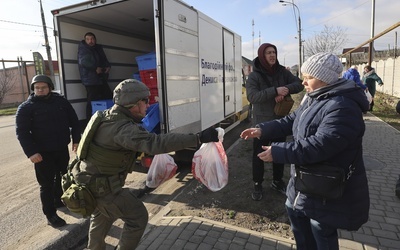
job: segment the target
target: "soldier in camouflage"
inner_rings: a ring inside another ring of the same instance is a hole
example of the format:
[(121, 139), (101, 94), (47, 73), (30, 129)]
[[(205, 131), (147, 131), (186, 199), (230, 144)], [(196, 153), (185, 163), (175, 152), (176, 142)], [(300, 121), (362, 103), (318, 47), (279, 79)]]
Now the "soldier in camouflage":
[(142, 152), (153, 155), (175, 151), (191, 147), (198, 147), (200, 143), (205, 143), (218, 140), (217, 131), (213, 128), (209, 128), (198, 134), (179, 134), (175, 133), (161, 134), (148, 133), (141, 125), (142, 118), (146, 115), (146, 111), (149, 106), (148, 100), (150, 93), (148, 87), (141, 82), (133, 79), (123, 81), (115, 88), (113, 98), (114, 103), (113, 107), (102, 112), (96, 112), (91, 119), (83, 135), (78, 150), (78, 155), (82, 160), (80, 167), (81, 174), (77, 176), (78, 182), (86, 182), (97, 201), (97, 208), (91, 216), (89, 234), (88, 249), (106, 249), (105, 238), (114, 221), (120, 218), (125, 222), (117, 249), (135, 249), (143, 235), (148, 219), (148, 213), (143, 203), (136, 195), (133, 189), (124, 186), (127, 174), (131, 172), (135, 162), (137, 153)]

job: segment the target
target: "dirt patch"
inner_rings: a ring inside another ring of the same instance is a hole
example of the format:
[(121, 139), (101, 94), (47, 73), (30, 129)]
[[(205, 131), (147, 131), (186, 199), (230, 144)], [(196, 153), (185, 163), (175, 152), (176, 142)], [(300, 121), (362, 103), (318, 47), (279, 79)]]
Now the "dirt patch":
[[(271, 164), (265, 164), (265, 168), (264, 181), (263, 185), (264, 189), (263, 199), (260, 201), (253, 201), (251, 197), (253, 186), (251, 167), (252, 141), (247, 141), (241, 140), (228, 152), (229, 176), (229, 182), (222, 190), (215, 192), (211, 191), (197, 180), (192, 180), (189, 184), (175, 200), (169, 203), (171, 211), (167, 216), (197, 216), (212, 220), (217, 221), (260, 232), (267, 233), (287, 238), (293, 239), (293, 235), (289, 223), (284, 204), (286, 196), (273, 190), (269, 186), (272, 180), (272, 168)], [(289, 167), (285, 165), (285, 172), (284, 181), (287, 182), (289, 175)]]

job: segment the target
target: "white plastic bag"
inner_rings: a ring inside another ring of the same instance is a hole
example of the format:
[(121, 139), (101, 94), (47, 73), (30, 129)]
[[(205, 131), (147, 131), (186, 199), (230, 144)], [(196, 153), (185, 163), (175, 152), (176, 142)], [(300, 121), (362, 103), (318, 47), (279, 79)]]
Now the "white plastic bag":
[(373, 98), (369, 91), (367, 90), (365, 90), (365, 93), (370, 104), (372, 103)]
[(202, 143), (200, 149), (195, 152), (192, 162), (192, 173), (194, 177), (202, 183), (210, 190), (214, 192), (220, 190), (227, 185), (229, 173), (228, 172), (228, 163), (226, 153), (222, 144), (224, 132), (223, 128), (217, 128), (218, 132), (219, 142)]
[(177, 166), (175, 163), (173, 158), (168, 154), (157, 154), (159, 155), (155, 155), (149, 168), (149, 170), (147, 174), (146, 185), (147, 186), (151, 188), (155, 188), (159, 186), (161, 184), (169, 179), (170, 179), (175, 175), (177, 170)]

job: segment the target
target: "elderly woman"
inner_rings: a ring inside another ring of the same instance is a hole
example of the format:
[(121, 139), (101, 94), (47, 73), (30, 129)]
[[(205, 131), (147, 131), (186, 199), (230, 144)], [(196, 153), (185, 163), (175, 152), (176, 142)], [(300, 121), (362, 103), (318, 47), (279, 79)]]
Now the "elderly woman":
[[(284, 136), (293, 135), (293, 142), (276, 142), (268, 146), (263, 146), (264, 151), (259, 154), (259, 158), (267, 162), (275, 162), (287, 164), (291, 164), (291, 176), (286, 191), (287, 199), (285, 203), (298, 249), (339, 249), (337, 229), (357, 230), (368, 220), (369, 204), (368, 184), (362, 155), (362, 140), (365, 129), (363, 114), (369, 107), (369, 103), (362, 89), (356, 86), (353, 81), (338, 78), (342, 71), (342, 65), (337, 56), (329, 53), (318, 53), (307, 60), (301, 68), (304, 78), (303, 83), (307, 93), (298, 109), (294, 112), (280, 119), (259, 124), (254, 128), (245, 129), (240, 136), (245, 139), (256, 137), (262, 139), (271, 139)], [(296, 171), (300, 166), (312, 165), (316, 165), (322, 172), (325, 165), (330, 165), (342, 169), (347, 175), (351, 165), (353, 171), (347, 180), (342, 196), (334, 199), (324, 198), (300, 191), (295, 187)]]

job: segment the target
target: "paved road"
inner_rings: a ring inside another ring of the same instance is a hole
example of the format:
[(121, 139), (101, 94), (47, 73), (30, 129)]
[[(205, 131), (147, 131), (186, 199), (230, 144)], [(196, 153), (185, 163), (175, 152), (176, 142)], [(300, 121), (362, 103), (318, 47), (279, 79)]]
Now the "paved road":
[[(368, 114), (364, 116), (366, 131), (363, 142), (364, 157), (369, 185), (371, 206), (370, 207), (369, 220), (357, 231), (352, 232), (339, 230), (339, 244), (341, 250), (400, 250), (400, 199), (395, 196), (395, 186), (400, 173), (400, 132), (372, 115)], [(296, 249), (294, 241), (233, 226), (228, 224), (212, 221), (202, 218), (190, 216), (180, 217), (161, 216), (167, 214), (168, 206), (166, 206), (159, 216), (154, 217), (149, 223), (148, 230), (142, 240), (138, 250), (151, 249), (257, 249), (285, 249), (292, 250)], [(230, 167), (240, 167), (231, 162)]]
[[(364, 156), (369, 184), (371, 203), (369, 221), (356, 232), (339, 231), (340, 241), (339, 239), (340, 249), (369, 250), (400, 250), (400, 199), (396, 197), (394, 192), (395, 184), (400, 173), (400, 132), (370, 114), (364, 116), (367, 129), (363, 140)], [(138, 249), (295, 249), (294, 242), (289, 240), (236, 227), (196, 217), (164, 217), (168, 212), (168, 203), (170, 199), (185, 191), (185, 185), (189, 180), (186, 175), (180, 175), (177, 182), (180, 186), (174, 187), (166, 185), (159, 190), (158, 200), (145, 200), (146, 207), (154, 204), (156, 209), (150, 210), (150, 220), (145, 234)], [(69, 225), (60, 231), (45, 225), (40, 219), (39, 213), (32, 208), (33, 200), (29, 202), (15, 194), (11, 198), (19, 199), (27, 205), (15, 208), (17, 212), (9, 211), (10, 216), (2, 210), (8, 207), (10, 199), (4, 200), (7, 195), (0, 197), (0, 246), (4, 249), (83, 249), (84, 244), (78, 248), (75, 243), (87, 233), (87, 221), (64, 213)], [(12, 136), (7, 137), (3, 130), (8, 130), (8, 134), (12, 129), (0, 118), (0, 135), (3, 141), (8, 138), (7, 146), (2, 143), (1, 149), (12, 154), (13, 150), (9, 149)], [(109, 245), (106, 250), (111, 250), (117, 243), (118, 233), (121, 229), (121, 224), (116, 223), (107, 238)], [(20, 161), (25, 161), (21, 155), (12, 157), (8, 157), (8, 154), (1, 153), (0, 158), (9, 164), (16, 164), (16, 169), (22, 169), (18, 164), (25, 165), (8, 158), (22, 157)], [(31, 234), (17, 235), (13, 234), (24, 233), (23, 227), (31, 228), (35, 226), (38, 228), (35, 232), (28, 230)], [(7, 241), (7, 237), (22, 239), (19, 242), (15, 241), (13, 246)], [(6, 188), (2, 183), (5, 172), (1, 176), (0, 188)], [(32, 197), (38, 196), (26, 192), (23, 196)], [(8, 164), (4, 169), (13, 169)], [(131, 180), (130, 186), (136, 181)], [(4, 214), (9, 219), (3, 219)], [(27, 210), (31, 214), (24, 214)], [(4, 232), (9, 234), (3, 236)], [(12, 193), (12, 189), (7, 189)]]
[[(59, 209), (58, 213), (69, 225), (59, 230), (48, 226), (46, 219), (41, 210), (41, 204), (39, 198), (39, 187), (36, 180), (32, 163), (25, 156), (15, 135), (15, 116), (0, 116), (0, 136), (1, 140), (0, 151), (1, 166), (0, 181), (0, 220), (0, 249), (4, 250), (47, 249), (80, 249), (76, 246), (80, 244), (85, 244), (88, 228), (88, 220), (71, 214), (66, 208)], [(147, 202), (146, 206), (149, 211), (151, 216), (157, 213), (168, 201), (169, 197), (174, 197), (173, 193), (179, 189), (179, 185), (165, 187), (158, 191), (165, 195), (158, 196)], [(127, 185), (133, 188), (142, 188), (145, 184), (146, 174), (143, 172), (136, 172), (128, 176)], [(188, 173), (188, 168), (182, 170), (181, 176), (184, 176)], [(121, 224), (116, 223), (116, 227)]]
[(32, 165), (23, 153), (15, 134), (15, 116), (0, 116), (0, 136), (1, 140), (0, 149), (1, 168), (0, 179), (0, 206), (0, 244), (1, 248), (14, 244), (33, 232), (42, 227), (38, 226), (44, 221), (44, 216), (41, 216), (39, 197), (39, 192)]
[[(48, 226), (46, 219), (41, 210), (41, 204), (39, 198), (39, 187), (36, 180), (32, 163), (27, 158), (24, 154), (15, 135), (15, 116), (0, 116), (0, 136), (1, 140), (0, 149), (1, 170), (0, 177), (0, 219), (0, 249), (4, 250), (49, 249), (82, 249), (79, 245), (85, 245), (88, 227), (88, 220), (73, 215), (65, 208), (59, 209), (58, 214), (65, 219), (68, 225), (59, 230)], [(188, 167), (181, 168), (176, 182), (170, 182), (170, 185), (164, 185), (155, 191), (158, 195), (151, 196), (146, 198), (145, 203), (151, 218), (155, 215), (174, 197), (182, 190), (187, 182), (192, 180), (186, 177), (191, 168)], [(133, 188), (140, 188), (145, 185), (146, 173), (141, 171), (128, 175), (126, 183)], [(117, 221), (107, 240), (111, 245), (116, 243), (118, 237), (113, 237), (122, 225), (122, 223)], [(224, 142), (224, 147), (229, 147), (234, 141), (233, 137), (226, 136)], [(240, 126), (228, 133), (235, 134), (236, 139), (242, 127)], [(75, 156), (71, 151), (71, 157)]]

